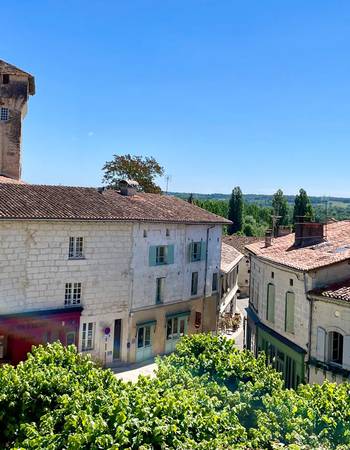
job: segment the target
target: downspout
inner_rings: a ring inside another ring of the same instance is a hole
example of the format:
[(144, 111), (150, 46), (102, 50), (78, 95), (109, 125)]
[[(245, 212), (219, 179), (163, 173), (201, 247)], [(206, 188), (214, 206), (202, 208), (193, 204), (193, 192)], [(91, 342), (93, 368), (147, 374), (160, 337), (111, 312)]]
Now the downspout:
[(313, 313), (313, 309), (314, 301), (312, 297), (307, 294), (306, 277), (306, 273), (304, 273), (304, 288), (306, 297), (309, 301), (309, 318), (308, 329), (307, 360), (307, 380), (309, 384), (310, 378), (310, 368), (311, 356), (312, 334), (312, 329)]
[[(206, 297), (207, 289), (207, 285), (208, 265), (208, 251), (209, 235), (210, 229), (214, 228), (215, 226), (216, 225), (211, 225), (213, 226), (208, 227), (206, 233), (206, 245), (205, 264), (205, 268), (204, 287), (203, 295), (202, 312), (202, 331), (203, 333), (204, 315), (204, 305)], [(217, 322), (216, 324), (216, 330), (217, 328)], [(216, 318), (216, 323), (217, 321), (217, 316)], [(221, 251), (220, 254), (221, 256)], [(217, 311), (217, 306), (216, 309)]]

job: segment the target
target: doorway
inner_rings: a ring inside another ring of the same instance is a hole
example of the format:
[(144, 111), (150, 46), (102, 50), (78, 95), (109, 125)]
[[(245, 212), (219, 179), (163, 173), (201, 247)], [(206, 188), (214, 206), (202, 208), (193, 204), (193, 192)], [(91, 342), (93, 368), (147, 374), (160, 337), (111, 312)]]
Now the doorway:
[(114, 332), (113, 351), (113, 360), (119, 360), (121, 356), (120, 354), (121, 352), (121, 324), (122, 320), (121, 319), (117, 319), (114, 323)]

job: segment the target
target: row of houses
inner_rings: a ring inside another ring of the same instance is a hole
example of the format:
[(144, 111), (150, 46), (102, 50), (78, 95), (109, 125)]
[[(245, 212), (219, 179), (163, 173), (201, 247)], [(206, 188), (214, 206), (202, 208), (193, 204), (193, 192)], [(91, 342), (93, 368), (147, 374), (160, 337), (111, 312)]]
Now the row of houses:
[(324, 224), (302, 222), (295, 225), (295, 233), (273, 239), (269, 234), (266, 240), (246, 245), (246, 251), (250, 261), (250, 293), (246, 334), (246, 346), (257, 354), (260, 350), (266, 353), (268, 362), (282, 373), (287, 387), (294, 387), (301, 382), (320, 383), (326, 379), (338, 382), (349, 380), (350, 374), (350, 221), (346, 220)]
[(88, 352), (105, 365), (144, 360), (156, 354), (172, 352), (181, 336), (199, 332), (216, 332), (219, 312), (234, 311), (237, 294), (237, 266), (242, 255), (222, 243), (222, 228), (229, 221), (179, 199), (164, 195), (138, 193), (136, 182), (122, 181), (119, 190), (60, 186), (29, 185), (21, 181), (21, 125), (27, 110), (28, 97), (35, 94), (35, 81), (33, 76), (5, 62), (0, 60), (0, 362), (9, 361), (15, 363), (25, 358), (32, 346), (60, 340), (64, 345), (75, 344), (81, 352)]

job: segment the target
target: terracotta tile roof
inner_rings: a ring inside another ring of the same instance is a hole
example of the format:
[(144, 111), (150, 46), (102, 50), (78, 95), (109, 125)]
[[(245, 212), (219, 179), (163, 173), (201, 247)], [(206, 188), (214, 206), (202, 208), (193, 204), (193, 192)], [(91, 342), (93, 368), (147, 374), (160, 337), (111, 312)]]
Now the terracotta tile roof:
[(308, 293), (314, 295), (321, 297), (329, 298), (346, 301), (346, 302), (350, 302), (350, 278), (341, 282), (335, 283), (322, 288), (314, 289)]
[(229, 236), (224, 236), (223, 238), (223, 242), (233, 247), (241, 253), (244, 254), (245, 252), (245, 246), (252, 243), (264, 240), (264, 238), (259, 237), (241, 236), (235, 235), (231, 235)]
[(10, 178), (5, 176), (1, 176), (0, 174), (0, 183), (4, 183), (17, 184), (27, 184), (24, 181)]
[(27, 72), (24, 71), (11, 64), (7, 63), (6, 61), (0, 60), (0, 73), (6, 73), (4, 74), (26, 76), (28, 77), (29, 91), (30, 96), (35, 94), (35, 81), (33, 76)]
[(229, 223), (226, 219), (206, 211), (181, 199), (165, 195), (137, 193), (133, 196), (123, 196), (117, 191), (108, 189), (100, 192), (95, 188), (21, 184), (0, 183), (0, 219), (38, 219), (79, 220), (105, 220), (142, 221), (197, 224), (224, 224)]
[(236, 266), (243, 257), (243, 254), (242, 254), (233, 247), (222, 242), (221, 249), (221, 265), (220, 267), (221, 271), (225, 272), (226, 273), (231, 271), (234, 266)]
[(327, 237), (325, 241), (321, 243), (305, 247), (297, 248), (293, 246), (295, 237), (294, 232), (286, 236), (272, 239), (272, 247), (265, 247), (264, 242), (257, 242), (246, 246), (247, 250), (266, 260), (284, 265), (298, 270), (307, 271), (340, 262), (350, 258), (350, 220), (339, 221), (327, 224)]

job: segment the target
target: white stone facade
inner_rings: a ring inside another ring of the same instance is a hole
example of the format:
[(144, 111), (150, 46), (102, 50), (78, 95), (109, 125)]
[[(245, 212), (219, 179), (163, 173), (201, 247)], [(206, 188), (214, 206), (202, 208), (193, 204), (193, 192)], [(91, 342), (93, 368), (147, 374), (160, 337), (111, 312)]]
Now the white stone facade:
[[(155, 303), (156, 277), (166, 277), (164, 304), (180, 303), (191, 300), (191, 271), (198, 271), (198, 297), (203, 297), (205, 273), (207, 271), (206, 297), (211, 296), (212, 273), (220, 268), (221, 226), (156, 224), (109, 221), (5, 221), (0, 221), (0, 315), (52, 310), (65, 308), (65, 283), (81, 283), (81, 298), (79, 305), (83, 307), (80, 318), (79, 349), (82, 350), (82, 337), (85, 324), (93, 324), (92, 348), (87, 351), (104, 364), (112, 364), (114, 357), (114, 329), (115, 321), (121, 320), (120, 349), (118, 359), (128, 361), (130, 344), (129, 324), (132, 311), (158, 307)], [(174, 264), (149, 267), (149, 246), (154, 245), (174, 245)], [(207, 261), (189, 262), (187, 248), (191, 241), (206, 241), (208, 237)], [(69, 237), (83, 237), (83, 258), (69, 258)]]

